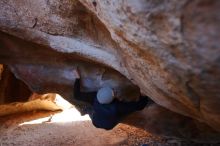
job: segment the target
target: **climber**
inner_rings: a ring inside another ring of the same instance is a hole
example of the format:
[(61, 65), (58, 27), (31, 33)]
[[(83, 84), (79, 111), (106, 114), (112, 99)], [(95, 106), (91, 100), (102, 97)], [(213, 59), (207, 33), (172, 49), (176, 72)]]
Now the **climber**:
[(92, 113), (91, 110), (87, 113), (90, 117), (94, 126), (98, 128), (102, 128), (108, 130), (109, 130), (115, 127), (125, 116), (130, 114), (130, 113), (144, 109), (148, 102), (148, 97), (144, 96), (140, 96), (140, 100), (136, 102), (124, 102), (120, 101), (115, 98), (114, 99), (114, 94), (112, 89), (108, 87), (105, 87), (98, 90), (98, 92), (81, 92), (80, 89), (80, 80), (79, 78), (75, 80), (74, 91), (74, 95), (75, 99), (85, 102), (90, 103), (92, 106)]

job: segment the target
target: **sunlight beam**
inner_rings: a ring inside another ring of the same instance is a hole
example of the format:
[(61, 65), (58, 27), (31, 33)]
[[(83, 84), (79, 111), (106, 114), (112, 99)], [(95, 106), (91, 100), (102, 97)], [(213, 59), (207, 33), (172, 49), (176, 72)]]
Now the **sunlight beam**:
[(26, 125), (36, 124), (47, 123), (64, 123), (68, 122), (83, 121), (89, 121), (91, 120), (89, 116), (90, 115), (87, 115), (81, 116), (80, 112), (72, 105), (62, 97), (58, 94), (56, 94), (56, 98), (55, 101), (57, 105), (63, 108), (63, 111), (59, 113), (54, 114), (54, 115), (42, 118), (37, 119), (30, 121), (24, 122), (18, 125), (21, 125), (19, 126)]

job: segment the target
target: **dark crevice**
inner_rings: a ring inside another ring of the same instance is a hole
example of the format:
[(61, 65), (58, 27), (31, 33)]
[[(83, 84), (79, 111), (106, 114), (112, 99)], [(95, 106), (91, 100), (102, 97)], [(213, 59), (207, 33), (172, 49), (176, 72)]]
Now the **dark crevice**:
[(4, 66), (4, 69), (2, 73), (2, 79), (0, 81), (0, 104), (5, 104), (13, 102), (23, 102), (27, 101), (30, 96), (32, 93), (26, 84), (22, 81), (16, 78), (14, 75), (7, 66)]

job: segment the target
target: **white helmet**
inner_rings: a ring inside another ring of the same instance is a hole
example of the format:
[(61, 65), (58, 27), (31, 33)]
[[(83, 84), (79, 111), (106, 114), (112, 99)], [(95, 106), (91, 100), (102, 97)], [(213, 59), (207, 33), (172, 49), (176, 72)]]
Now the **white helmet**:
[(108, 87), (104, 87), (100, 89), (99, 88), (97, 95), (97, 99), (100, 104), (108, 104), (112, 102), (114, 98), (114, 93), (112, 89)]

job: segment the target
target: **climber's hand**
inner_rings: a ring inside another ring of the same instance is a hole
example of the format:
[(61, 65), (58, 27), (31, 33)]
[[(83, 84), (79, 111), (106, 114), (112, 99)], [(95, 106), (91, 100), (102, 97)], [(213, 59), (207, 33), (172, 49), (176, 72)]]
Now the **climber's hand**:
[(80, 73), (78, 67), (76, 69), (75, 68), (73, 72), (76, 79), (80, 79)]

